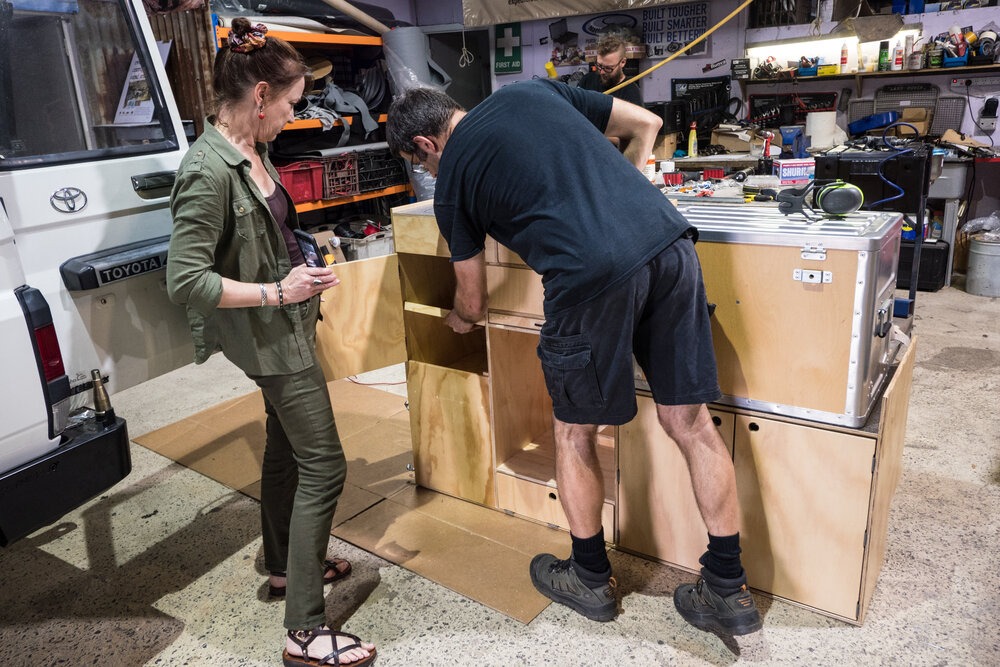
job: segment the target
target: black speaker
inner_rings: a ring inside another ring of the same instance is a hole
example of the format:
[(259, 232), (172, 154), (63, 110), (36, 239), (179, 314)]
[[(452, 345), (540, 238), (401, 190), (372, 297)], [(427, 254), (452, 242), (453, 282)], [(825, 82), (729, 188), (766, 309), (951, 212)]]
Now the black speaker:
[(660, 134), (672, 134), (680, 132), (687, 132), (690, 125), (690, 103), (686, 100), (676, 100), (674, 101), (660, 102), (647, 104), (645, 107), (662, 118), (663, 122)]

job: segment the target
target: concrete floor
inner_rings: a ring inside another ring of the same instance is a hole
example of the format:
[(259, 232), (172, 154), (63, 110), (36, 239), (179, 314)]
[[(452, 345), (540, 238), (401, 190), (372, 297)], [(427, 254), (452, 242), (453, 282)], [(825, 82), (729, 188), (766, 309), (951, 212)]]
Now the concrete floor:
[[(331, 539), (331, 552), (353, 560), (354, 574), (330, 590), (327, 601), (330, 622), (378, 643), (379, 665), (644, 665), (815, 664), (995, 665), (1000, 651), (997, 537), (1000, 533), (1000, 300), (967, 295), (957, 287), (918, 294), (913, 329), (920, 338), (904, 455), (904, 471), (890, 514), (887, 557), (865, 624), (857, 628), (781, 602), (757, 597), (765, 617), (764, 631), (735, 642), (689, 628), (672, 609), (671, 592), (691, 575), (621, 553), (611, 555), (623, 595), (621, 616), (610, 624), (591, 623), (560, 605), (551, 605), (527, 626), (346, 543)], [(0, 665), (280, 665), (282, 603), (265, 601), (257, 502), (134, 444), (134, 471), (124, 482), (71, 516), (0, 553)], [(173, 422), (211, 404), (252, 391), (255, 387), (218, 356), (203, 367), (191, 366), (112, 397), (118, 413), (127, 417), (133, 437)], [(400, 381), (402, 368), (395, 366), (365, 380)]]

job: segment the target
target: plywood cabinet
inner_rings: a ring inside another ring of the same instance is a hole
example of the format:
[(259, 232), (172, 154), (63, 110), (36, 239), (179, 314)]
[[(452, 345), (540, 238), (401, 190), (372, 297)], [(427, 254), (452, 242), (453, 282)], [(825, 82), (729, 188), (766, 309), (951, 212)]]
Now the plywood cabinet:
[[(882, 399), (869, 429), (848, 429), (723, 406), (713, 406), (711, 412), (733, 453), (740, 509), (742, 556), (750, 587), (856, 624), (863, 620), (884, 558), (889, 506), (900, 474), (903, 440), (916, 340), (909, 345)], [(695, 571), (707, 542), (707, 530), (700, 519), (685, 462), (674, 443), (659, 428), (651, 398), (640, 396), (638, 418), (620, 428), (619, 545), (627, 550)]]
[[(536, 350), (543, 315), (541, 278), (492, 241), (486, 247), (489, 310), (484, 327), (459, 337), (442, 323), (451, 306), (455, 285), (446, 247), (438, 234), (429, 203), (397, 208), (393, 214), (401, 280), (415, 464), (418, 484), (563, 529), (568, 528), (556, 483), (551, 408)], [(867, 428), (851, 429), (718, 403), (709, 410), (734, 460), (741, 513), (741, 542), (750, 584), (754, 589), (853, 623), (862, 622), (885, 554), (889, 506), (899, 478), (915, 341), (907, 349)], [(659, 426), (652, 397), (640, 391), (637, 417), (626, 426), (601, 428), (597, 450), (605, 481), (603, 519), (606, 536), (624, 550), (694, 571), (708, 541), (683, 456)], [(732, 372), (723, 367), (738, 361), (717, 350), (722, 377)]]

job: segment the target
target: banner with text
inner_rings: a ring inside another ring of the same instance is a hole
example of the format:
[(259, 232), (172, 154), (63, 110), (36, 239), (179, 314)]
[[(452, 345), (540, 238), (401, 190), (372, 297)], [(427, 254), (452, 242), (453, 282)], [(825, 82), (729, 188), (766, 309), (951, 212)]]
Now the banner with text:
[(518, 21), (525, 21), (548, 18), (601, 13), (618, 10), (639, 9), (681, 3), (686, 0), (463, 0), (463, 22), (466, 27), (494, 25)]

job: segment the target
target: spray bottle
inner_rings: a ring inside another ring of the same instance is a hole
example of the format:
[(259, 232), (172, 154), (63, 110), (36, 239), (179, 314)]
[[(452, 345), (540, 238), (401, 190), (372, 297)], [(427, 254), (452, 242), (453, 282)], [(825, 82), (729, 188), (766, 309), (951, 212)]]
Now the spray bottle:
[(688, 157), (698, 157), (697, 122), (692, 122), (690, 126), (688, 141)]
[(843, 42), (840, 54), (840, 73), (848, 73), (848, 47), (846, 42)]

